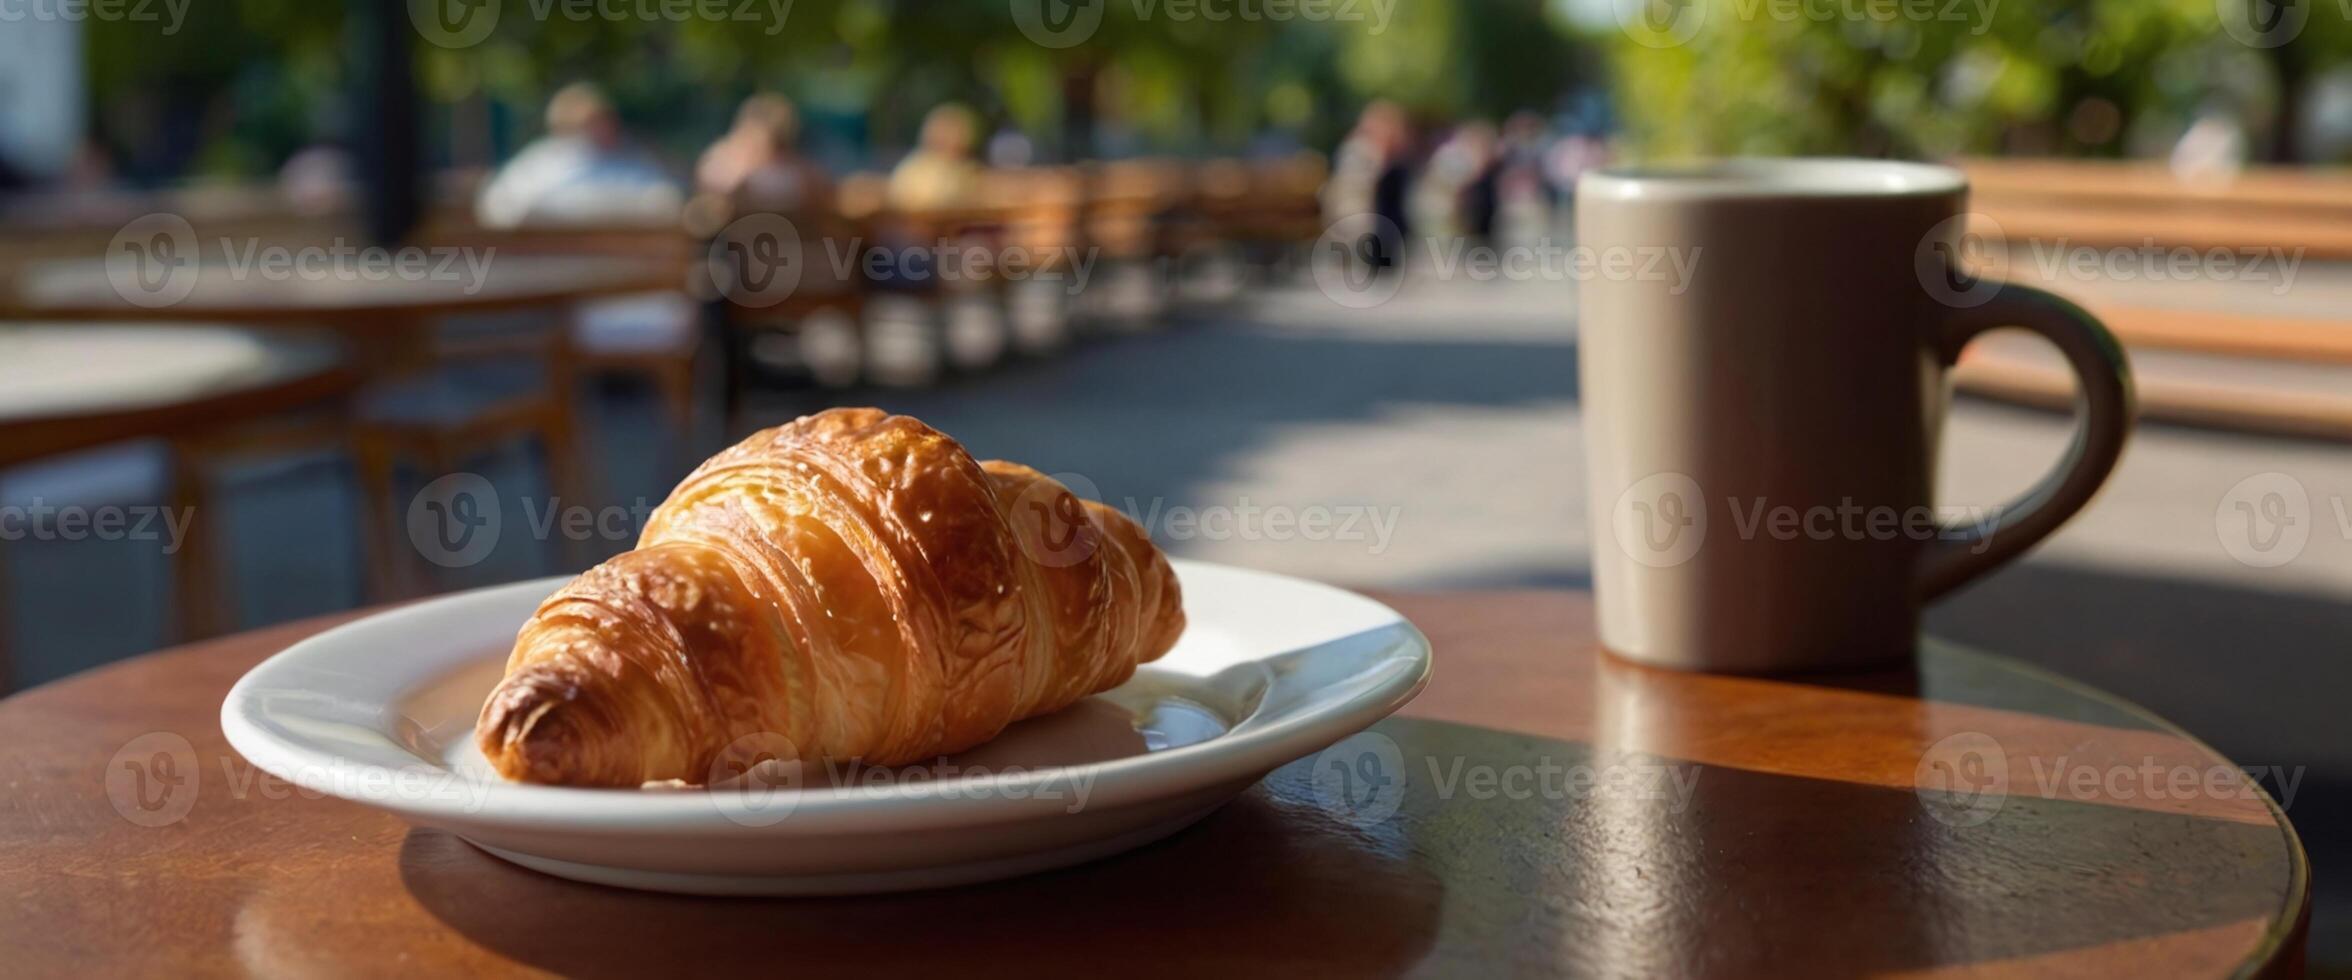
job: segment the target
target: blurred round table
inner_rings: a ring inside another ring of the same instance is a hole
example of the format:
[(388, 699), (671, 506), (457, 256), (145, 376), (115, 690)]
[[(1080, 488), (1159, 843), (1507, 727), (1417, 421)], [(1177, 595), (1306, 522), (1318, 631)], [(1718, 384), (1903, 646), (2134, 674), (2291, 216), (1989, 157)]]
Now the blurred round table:
[[(2266, 795), (2211, 749), (2139, 710), (2022, 664), (1930, 641), (1915, 670), (1779, 679), (1679, 675), (1629, 666), (1595, 655), (1588, 595), (1532, 592), (1384, 596), (1428, 633), (1439, 653), (1430, 687), (1402, 713), (1319, 757), (1287, 766), (1202, 823), (1155, 845), (1075, 868), (955, 890), (831, 900), (708, 899), (626, 891), (549, 878), (497, 860), (450, 835), (298, 789), (256, 771), (227, 747), (215, 723), (224, 692), (252, 664), (335, 621), (316, 620), (150, 655), (0, 701), (0, 774), (13, 803), (0, 811), (0, 887), (26, 898), (0, 925), (11, 967), (30, 973), (590, 975), (775, 972), (1035, 977), (1112, 969), (1158, 975), (1653, 975), (2286, 976), (2301, 970), (2309, 871), (2294, 832)], [(1318, 791), (1313, 772), (1332, 765), (1366, 776), (1364, 795)]]
[(0, 467), (125, 439), (176, 435), (290, 411), (338, 396), (351, 388), (352, 378), (333, 349), (227, 326), (167, 327), (129, 324), (0, 322)]
[(120, 258), (55, 260), (29, 264), (18, 275), (13, 305), (24, 313), (52, 318), (230, 319), (241, 323), (315, 325), (341, 329), (451, 313), (544, 306), (589, 298), (681, 289), (684, 275), (677, 263), (604, 255), (497, 254), (495, 248), (440, 251), (414, 276), (319, 274), (258, 265), (242, 267), (220, 262), (163, 267), (144, 280)]
[(381, 277), (224, 262), (160, 264), (148, 269), (117, 254), (105, 259), (67, 259), (29, 264), (19, 272), (11, 305), (19, 315), (49, 319), (227, 320), (250, 325), (332, 331), (353, 347), (364, 370), (376, 377), (413, 371), (436, 361), (436, 331), (449, 317), (551, 308), (566, 317), (590, 299), (679, 290), (684, 276), (677, 262), (605, 255), (499, 254), (495, 248), (438, 250), (415, 274)]
[[(219, 249), (165, 235), (151, 242), (119, 240), (104, 259), (62, 259), (28, 264), (16, 274), (11, 304), (24, 315), (52, 319), (218, 320), (332, 336), (345, 345), (367, 388), (353, 400), (351, 443), (365, 501), (371, 594), (395, 596), (414, 567), (397, 536), (396, 469), (403, 460), (444, 472), (454, 469), (448, 462), (514, 439), (539, 439), (557, 497), (591, 499), (575, 435), (572, 383), (584, 364), (572, 336), (581, 308), (596, 299), (679, 291), (686, 283), (677, 258), (583, 254), (511, 254), (493, 246), (451, 246), (397, 254), (425, 259), (405, 266), (306, 247), (283, 254), (321, 261), (286, 260), (273, 246), (224, 239)], [(664, 364), (690, 388), (692, 347), (638, 352), (629, 361)], [(530, 324), (507, 323), (504, 314), (523, 314)], [(491, 322), (452, 324), (476, 316)]]

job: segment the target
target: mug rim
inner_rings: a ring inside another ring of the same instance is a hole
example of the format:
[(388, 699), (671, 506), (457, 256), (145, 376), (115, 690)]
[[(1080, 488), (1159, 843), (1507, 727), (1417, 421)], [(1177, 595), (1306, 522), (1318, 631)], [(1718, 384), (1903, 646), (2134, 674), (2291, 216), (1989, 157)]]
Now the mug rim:
[(1945, 165), (1895, 160), (1846, 157), (1721, 157), (1669, 163), (1603, 168), (1584, 173), (1577, 182), (1577, 197), (1621, 201), (1667, 200), (1878, 199), (1938, 196), (1962, 193), (1969, 187), (1964, 173)]

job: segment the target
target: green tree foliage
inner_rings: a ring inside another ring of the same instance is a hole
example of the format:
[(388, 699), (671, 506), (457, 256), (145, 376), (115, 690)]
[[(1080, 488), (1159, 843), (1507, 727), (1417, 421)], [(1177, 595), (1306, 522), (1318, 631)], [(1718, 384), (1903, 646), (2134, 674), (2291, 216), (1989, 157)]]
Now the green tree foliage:
[[(757, 89), (780, 90), (798, 99), (813, 120), (845, 121), (884, 153), (909, 141), (924, 111), (947, 100), (970, 102), (992, 119), (1018, 126), (1054, 153), (1073, 115), (1138, 151), (1233, 150), (1272, 127), (1314, 146), (1334, 141), (1368, 97), (1393, 97), (1433, 119), (1550, 107), (1566, 87), (1600, 80), (1594, 49), (1558, 29), (1544, 0), (1354, 0), (1322, 9), (1352, 12), (1354, 19), (1241, 16), (1269, 9), (1259, 0), (1098, 0), (1102, 20), (1083, 43), (1053, 48), (1022, 34), (1010, 0), (736, 0), (702, 3), (686, 16), (639, 14), (687, 8), (658, 0), (491, 0), (500, 14), (488, 37), (456, 49), (417, 40), (417, 75), (437, 156), (456, 162), (493, 160), (538, 131), (538, 108), (555, 87), (582, 78), (600, 82), (639, 131), (677, 157), (688, 156), (725, 125), (739, 99)], [(193, 4), (184, 30), (161, 37), (151, 24), (92, 24), (90, 58), (98, 131), (134, 145), (155, 139), (167, 110), (200, 129), (201, 155), (183, 165), (204, 173), (247, 178), (264, 175), (296, 148), (367, 123), (344, 110), (352, 42), (345, 4), (303, 0), (227, 0)]]
[(2257, 151), (2281, 156), (2288, 102), (2313, 70), (2344, 61), (2352, 32), (2330, 4), (2308, 4), (2310, 21), (2282, 46), (2244, 44), (2222, 28), (2222, 5), (2257, 0), (1717, 0), (1592, 0), (1616, 16), (1583, 18), (1584, 32), (1611, 50), (1612, 76), (1631, 145), (1650, 157), (1743, 153), (1850, 153), (1931, 157), (1996, 152), (2097, 156), (2158, 150), (2201, 112), (2223, 111), (2245, 122), (2257, 138)]

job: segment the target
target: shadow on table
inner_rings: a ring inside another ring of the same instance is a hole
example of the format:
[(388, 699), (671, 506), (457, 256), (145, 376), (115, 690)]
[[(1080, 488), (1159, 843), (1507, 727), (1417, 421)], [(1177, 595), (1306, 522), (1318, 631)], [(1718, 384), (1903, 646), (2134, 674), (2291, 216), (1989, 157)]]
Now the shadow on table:
[(1170, 973), (1179, 957), (1190, 974), (1215, 975), (1222, 970), (1325, 972), (1357, 976), (1401, 974), (1422, 959), (1434, 939), (1444, 886), (1416, 861), (1262, 785), (1185, 832), (1127, 855), (1003, 882), (908, 894), (816, 899), (736, 899), (663, 895), (563, 881), (509, 865), (444, 832), (412, 830), (400, 853), (402, 878), (419, 905), (481, 945), (514, 960), (570, 976), (665, 976), (686, 966), (698, 974), (951, 976)]
[[(2342, 657), (2346, 637), (2352, 637), (2352, 603), (2293, 593), (2035, 562), (2003, 570), (1930, 611), (1930, 632), (2037, 663), (2137, 703), (2210, 744), (2237, 764), (2285, 767), (2298, 781), (2284, 804), (2315, 866), (2311, 965), (2352, 975), (2352, 880), (2338, 872), (2352, 861), (2352, 743), (2342, 722), (2344, 692), (2352, 683), (2352, 661)], [(2274, 777), (2264, 783), (2278, 796), (2283, 785)]]
[[(1127, 855), (1002, 883), (903, 895), (797, 901), (666, 896), (571, 883), (505, 864), (442, 832), (412, 831), (400, 855), (403, 883), (423, 908), (483, 946), (513, 960), (571, 975), (632, 975), (678, 967), (867, 972), (1050, 975), (1099, 970), (1196, 975), (1565, 972), (1609, 975), (1848, 974), (2069, 952), (2170, 933), (2259, 922), (2276, 913), (2275, 859), (2283, 843), (2274, 828), (2022, 796), (2010, 799), (1990, 830), (1931, 821), (1913, 791), (1688, 762), (1476, 726), (1393, 718), (1374, 730), (1395, 741), (1403, 767), (1397, 811), (1353, 807), (1315, 789), (1313, 759), (1294, 763), (1196, 827)], [(1546, 791), (1541, 772), (1650, 773), (1620, 791)]]

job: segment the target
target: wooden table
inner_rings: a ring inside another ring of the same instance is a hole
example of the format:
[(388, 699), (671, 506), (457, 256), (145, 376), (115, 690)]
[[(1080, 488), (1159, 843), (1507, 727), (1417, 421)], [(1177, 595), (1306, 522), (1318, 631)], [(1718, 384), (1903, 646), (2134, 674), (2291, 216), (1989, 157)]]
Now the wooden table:
[(278, 414), (318, 403), (347, 392), (354, 379), (334, 350), (227, 326), (196, 327), (0, 322), (0, 467), (126, 439), (176, 435)]
[[(171, 445), (171, 504), (194, 516), (170, 557), (178, 625), (183, 637), (210, 633), (228, 594), (214, 552), (216, 517), (197, 459), (206, 440), (243, 424), (336, 403), (356, 385), (356, 377), (333, 347), (221, 325), (166, 327), (121, 324), (0, 322), (0, 468), (125, 440), (160, 437)], [(4, 573), (0, 573), (0, 690), (8, 690), (14, 665), (7, 640), (9, 614)], [(9, 549), (0, 534), (0, 557)]]
[[(519, 437), (541, 440), (557, 497), (592, 500), (574, 426), (574, 372), (590, 367), (573, 345), (570, 330), (581, 305), (596, 299), (680, 290), (686, 285), (681, 258), (508, 253), (491, 246), (456, 245), (426, 253), (429, 261), (390, 278), (353, 263), (301, 266), (252, 264), (233, 251), (197, 262), (191, 253), (222, 253), (199, 240), (178, 249), (190, 264), (162, 273), (171, 288), (146, 296), (109, 278), (124, 271), (121, 252), (107, 259), (60, 259), (25, 265), (0, 307), (33, 318), (68, 320), (230, 321), (257, 327), (331, 333), (346, 345), (366, 390), (358, 399), (350, 439), (365, 503), (372, 595), (402, 595), (411, 555), (399, 541), (394, 467), (403, 460), (440, 472), (453, 471), (455, 461)], [(469, 383), (436, 378), (433, 371), (454, 361), (485, 357), (536, 363), (538, 379), (518, 371), (516, 389), (466, 392)], [(440, 329), (452, 318), (546, 311), (546, 330), (519, 330), (498, 327), (457, 338)], [(626, 361), (670, 369), (647, 371), (659, 381), (691, 380), (692, 348), (650, 350)], [(387, 382), (423, 378), (403, 390)]]
[[(455, 838), (340, 801), (307, 798), (258, 773), (227, 749), (214, 720), (225, 689), (253, 663), (334, 619), (280, 627), (119, 663), (1, 702), (0, 887), (20, 897), (0, 930), (10, 969), (30, 973), (343, 975), (760, 973), (1051, 976), (1113, 970), (1122, 975), (1833, 975), (1896, 971), (1949, 975), (2292, 975), (2299, 972), (2309, 896), (2306, 860), (2290, 826), (2260, 792), (2146, 792), (2133, 773), (2234, 771), (2208, 748), (2133, 707), (2009, 660), (1931, 643), (1917, 671), (1775, 680), (1664, 674), (1596, 657), (1588, 596), (1534, 592), (1386, 596), (1433, 639), (1439, 658), (1426, 693), (1376, 730), (1404, 760), (1402, 807), (1389, 817), (1318, 801), (1306, 761), (1290, 765), (1196, 827), (1125, 856), (1008, 882), (914, 895), (794, 901), (683, 898), (573, 884), (504, 864)], [(2008, 792), (1959, 797), (1915, 788), (1953, 770), (2006, 776)]]
[(608, 255), (501, 254), (493, 248), (452, 250), (450, 262), (434, 254), (421, 275), (405, 279), (336, 274), (311, 275), (254, 268), (241, 271), (223, 260), (198, 266), (183, 295), (150, 308), (135, 304), (114, 286), (104, 259), (62, 259), (28, 265), (19, 275), (13, 305), (22, 311), (57, 318), (228, 319), (243, 323), (343, 324), (385, 313), (437, 314), (546, 306), (587, 298), (683, 288), (683, 272), (674, 261), (648, 261)]
[(18, 315), (48, 319), (107, 320), (223, 320), (258, 326), (332, 330), (357, 348), (364, 366), (377, 376), (413, 369), (433, 361), (433, 331), (450, 317), (548, 308), (565, 317), (577, 304), (591, 299), (680, 289), (685, 275), (676, 261), (592, 255), (507, 255), (490, 248), (446, 253), (458, 257), (444, 267), (436, 254), (423, 277), (406, 279), (264, 273), (259, 266), (242, 271), (222, 260), (196, 266), (184, 293), (156, 306), (135, 303), (111, 281), (106, 259), (64, 259), (27, 265), (19, 274), (14, 295), (0, 302)]

